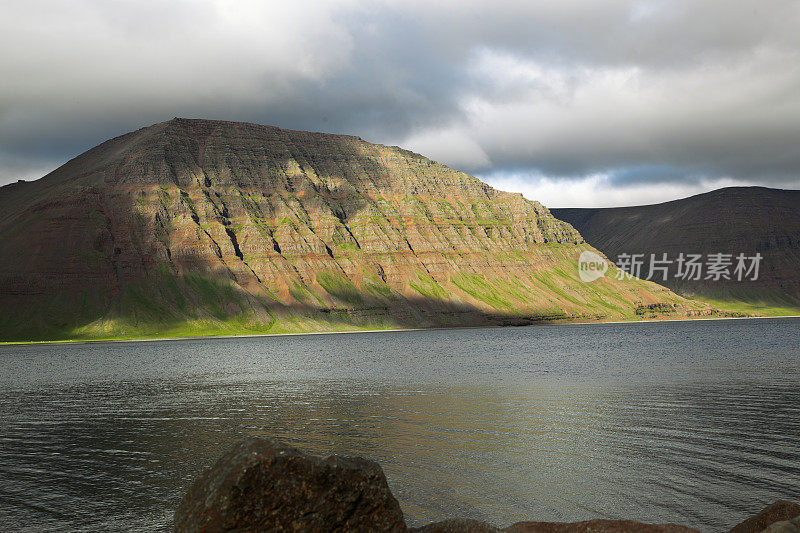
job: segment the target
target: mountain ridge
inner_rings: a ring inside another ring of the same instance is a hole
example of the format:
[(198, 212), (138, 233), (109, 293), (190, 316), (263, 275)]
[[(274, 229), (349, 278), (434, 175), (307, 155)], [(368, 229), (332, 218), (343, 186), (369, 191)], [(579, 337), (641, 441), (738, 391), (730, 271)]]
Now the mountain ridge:
[(586, 244), (575, 228), (555, 218), (545, 207), (518, 194), (499, 191), (473, 177), (401, 148), (368, 143), (358, 137), (297, 131), (246, 123), (176, 118), (110, 139), (74, 158), (39, 180), (0, 188), (0, 244), (9, 252), (0, 259), (0, 299), (5, 309), (20, 309), (0, 322), (0, 334), (6, 338), (93, 338), (109, 336), (319, 330), (343, 328), (526, 323), (547, 318), (638, 318), (638, 307), (668, 301), (678, 315), (708, 311), (652, 283), (607, 279), (593, 285), (582, 284), (577, 275), (577, 257)]
[(706, 298), (716, 303), (752, 305), (755, 312), (758, 307), (774, 306), (785, 310), (800, 309), (800, 212), (800, 190), (753, 187), (730, 187), (658, 204), (612, 208), (563, 208), (550, 210), (558, 217), (569, 222), (580, 231), (587, 241), (613, 259), (622, 254), (666, 254), (674, 260), (679, 254), (698, 253), (704, 255), (720, 253), (762, 255), (758, 280), (676, 280), (674, 267), (670, 271), (670, 278), (663, 284), (686, 296)]

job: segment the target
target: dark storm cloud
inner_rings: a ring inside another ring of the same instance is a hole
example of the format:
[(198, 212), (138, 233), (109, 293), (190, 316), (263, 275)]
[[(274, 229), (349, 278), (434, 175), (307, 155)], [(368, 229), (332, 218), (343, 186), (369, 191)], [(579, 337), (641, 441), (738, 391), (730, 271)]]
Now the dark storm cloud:
[(404, 145), (451, 165), (488, 177), (513, 175), (520, 184), (542, 178), (574, 181), (602, 174), (606, 186), (684, 184), (717, 179), (792, 185), (800, 174), (800, 1), (564, 1), (556, 3), (406, 2), (226, 2), (114, 2), (87, 0), (79, 2), (10, 2), (0, 20), (0, 71), (0, 182), (34, 177), (107, 138), (178, 115), (268, 123), (288, 128), (351, 133), (370, 140)]

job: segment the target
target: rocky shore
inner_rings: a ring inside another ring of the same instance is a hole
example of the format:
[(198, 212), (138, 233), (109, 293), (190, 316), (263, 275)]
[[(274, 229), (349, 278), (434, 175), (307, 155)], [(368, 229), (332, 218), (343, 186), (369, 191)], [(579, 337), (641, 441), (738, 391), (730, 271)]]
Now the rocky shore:
[[(450, 519), (417, 528), (407, 527), (399, 504), (392, 494), (379, 464), (359, 457), (332, 456), (325, 459), (307, 455), (299, 450), (271, 439), (250, 438), (239, 443), (192, 484), (175, 513), (174, 528), (176, 532), (255, 531), (370, 531), (444, 533), (485, 533), (502, 531), (512, 533), (689, 533), (698, 531), (690, 527), (674, 524), (646, 524), (633, 521), (599, 519), (570, 523), (524, 521), (499, 529), (485, 522), (462, 519)], [(800, 533), (800, 505), (778, 500), (753, 516), (731, 528), (729, 533)]]

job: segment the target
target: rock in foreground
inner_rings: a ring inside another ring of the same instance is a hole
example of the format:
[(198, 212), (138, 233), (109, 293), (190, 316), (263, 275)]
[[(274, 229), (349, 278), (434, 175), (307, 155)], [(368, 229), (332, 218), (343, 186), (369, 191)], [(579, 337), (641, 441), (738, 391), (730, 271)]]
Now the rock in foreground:
[(377, 463), (360, 458), (333, 456), (323, 459), (306, 455), (296, 449), (271, 440), (253, 438), (243, 441), (194, 482), (175, 513), (175, 530), (181, 532), (242, 530), (255, 531), (405, 531), (406, 527), (399, 504), (390, 491), (381, 468)]
[(800, 516), (788, 521), (782, 521), (771, 524), (768, 528), (764, 530), (764, 533), (800, 533)]
[(800, 515), (800, 505), (787, 501), (779, 500), (768, 506), (758, 513), (730, 529), (730, 533), (759, 533), (765, 530), (769, 526), (777, 522), (790, 520)]
[[(407, 529), (398, 501), (393, 497), (381, 468), (377, 463), (362, 458), (334, 456), (323, 459), (307, 455), (294, 448), (270, 439), (250, 438), (240, 443), (193, 483), (175, 513), (175, 532), (258, 531), (312, 531), (316, 532), (373, 531), (435, 533), (490, 533), (494, 532), (521, 533), (698, 533), (694, 528), (673, 524), (647, 524), (626, 520), (597, 519), (570, 523), (546, 522), (518, 522), (502, 530), (484, 522), (458, 518), (432, 523), (419, 528)], [(786, 501), (778, 501), (733, 528), (730, 533), (800, 533), (800, 506)]]

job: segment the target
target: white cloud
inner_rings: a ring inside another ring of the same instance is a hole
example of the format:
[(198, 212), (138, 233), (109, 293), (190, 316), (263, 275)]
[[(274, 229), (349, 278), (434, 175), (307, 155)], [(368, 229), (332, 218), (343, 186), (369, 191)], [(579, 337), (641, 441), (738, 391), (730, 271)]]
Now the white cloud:
[(0, 23), (0, 45), (5, 51), (0, 57), (0, 68), (5, 74), (0, 89), (0, 101), (20, 107), (48, 107), (59, 111), (72, 105), (109, 107), (128, 101), (165, 107), (178, 101), (217, 98), (230, 101), (277, 98), (290, 91), (298, 80), (321, 81), (347, 64), (353, 46), (349, 32), (334, 20), (337, 11), (350, 6), (353, 2), (335, 1), (321, 3), (304, 0), (282, 3), (267, 3), (254, 0), (218, 0), (203, 2), (76, 2), (62, 3), (31, 0), (6, 5)]
[(727, 178), (707, 179), (689, 183), (643, 183), (623, 185), (614, 184), (607, 174), (595, 174), (577, 178), (558, 178), (511, 173), (507, 174), (479, 176), (495, 188), (506, 191), (522, 193), (526, 198), (539, 201), (549, 208), (572, 207), (619, 207), (651, 204), (665, 202), (715, 190), (723, 187), (757, 185), (754, 181), (744, 181)]
[(462, 168), (479, 169), (488, 167), (491, 163), (489, 158), (478, 143), (457, 127), (444, 130), (425, 131), (404, 140), (402, 147), (422, 154), (430, 158), (457, 169)]
[[(740, 180), (786, 181), (787, 177), (800, 178), (800, 152), (791, 147), (800, 141), (800, 61), (800, 52), (763, 49), (731, 63), (693, 66), (676, 70), (662, 70), (637, 66), (565, 67), (544, 64), (497, 51), (483, 50), (475, 57), (470, 73), (491, 86), (484, 91), (461, 96), (463, 118), (454, 142), (466, 136), (495, 166), (536, 168), (542, 174), (576, 176), (612, 171), (616, 168), (644, 165), (666, 165), (676, 169), (675, 175), (733, 176)], [(477, 165), (466, 170), (480, 171), (483, 167)], [(400, 144), (421, 136), (418, 132)], [(436, 146), (440, 153), (446, 152), (443, 146)]]
[[(537, 176), (550, 176), (554, 189), (571, 190), (573, 181), (590, 183), (594, 176), (607, 176), (604, 188), (646, 199), (655, 192), (634, 191), (640, 182), (654, 184), (649, 190), (671, 196), (729, 178), (738, 182), (800, 184), (800, 1), (712, 0), (566, 0), (557, 2), (446, 0), (440, 2), (351, 0), (274, 2), (219, 0), (134, 1), (78, 0), (69, 3), (41, 0), (5, 1), (0, 22), (0, 167), (0, 181), (73, 156), (111, 136), (178, 115), (269, 123), (289, 128), (341, 132), (407, 147), (463, 170), (497, 176), (514, 172), (549, 195)], [(586, 201), (613, 197), (590, 188)], [(625, 170), (659, 168), (655, 173)]]

